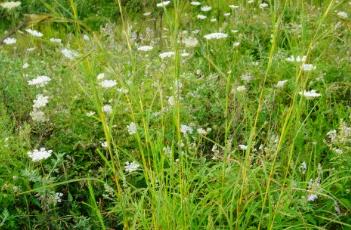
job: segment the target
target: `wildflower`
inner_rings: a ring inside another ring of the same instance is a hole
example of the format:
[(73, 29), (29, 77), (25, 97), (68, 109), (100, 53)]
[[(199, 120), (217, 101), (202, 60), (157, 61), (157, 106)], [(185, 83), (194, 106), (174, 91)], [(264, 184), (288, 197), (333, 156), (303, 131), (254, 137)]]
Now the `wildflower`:
[(102, 142), (101, 143), (101, 147), (105, 149), (107, 149), (108, 145), (108, 142), (106, 141)]
[(169, 5), (170, 3), (170, 1), (161, 1), (159, 4), (158, 2), (156, 6), (159, 8), (165, 7)]
[(316, 69), (316, 67), (312, 64), (303, 64), (302, 67), (303, 71), (304, 71), (308, 72)]
[(189, 48), (194, 47), (196, 47), (198, 44), (198, 40), (196, 38), (192, 37), (186, 37), (188, 38), (184, 38), (183, 41), (182, 41), (185, 46)]
[(24, 63), (22, 67), (23, 69), (27, 69), (29, 66), (29, 64), (28, 63)]
[(315, 194), (309, 194), (307, 198), (307, 200), (312, 202), (316, 200), (317, 198), (318, 200), (318, 196)]
[(309, 182), (308, 187), (308, 192), (307, 201), (311, 201), (312, 202), (318, 199), (318, 195), (316, 194), (320, 188), (320, 179), (319, 177), (314, 180), (312, 178)]
[(133, 135), (137, 133), (137, 127), (136, 123), (132, 122), (128, 125), (127, 124), (127, 128), (129, 135)]
[(36, 78), (28, 81), (29, 86), (30, 85), (34, 85), (38, 87), (42, 87), (48, 84), (51, 80), (48, 76), (39, 76)]
[(110, 88), (111, 88), (117, 85), (117, 82), (114, 80), (104, 80), (100, 82), (100, 84), (102, 88), (107, 88), (105, 89)]
[(197, 19), (203, 20), (207, 18), (207, 16), (199, 14), (198, 16), (197, 14)]
[(0, 6), (5, 9), (10, 10), (18, 7), (22, 4), (21, 3), (20, 1), (8, 1), (10, 2), (6, 2), (0, 3)]
[(187, 125), (182, 124), (180, 129), (181, 133), (183, 133), (185, 136), (188, 132), (190, 135), (193, 131), (193, 128)]
[(140, 51), (147, 52), (152, 50), (154, 48), (151, 46), (140, 46), (140, 48), (139, 46), (137, 50)]
[(228, 36), (227, 34), (223, 33), (210, 33), (212, 34), (208, 34), (203, 37), (207, 40), (210, 40), (217, 39), (215, 40), (227, 38)]
[(170, 96), (168, 99), (168, 103), (170, 106), (174, 106), (176, 102), (174, 96)]
[(229, 5), (229, 8), (234, 9), (238, 9), (240, 7), (236, 5)]
[(265, 3), (261, 3), (259, 6), (260, 9), (264, 9), (268, 7), (268, 4), (264, 2)]
[(96, 113), (93, 111), (88, 111), (88, 113), (87, 111), (85, 115), (89, 117), (91, 117), (95, 115)]
[(282, 81), (278, 81), (278, 83), (274, 86), (277, 88), (283, 88), (286, 84), (288, 81), (289, 80), (280, 80)]
[(63, 193), (59, 192), (57, 193), (55, 193), (55, 197), (54, 197), (56, 202), (59, 203), (63, 202), (62, 201)]
[(229, 12), (227, 13), (222, 14), (225, 16), (223, 17), (229, 17), (231, 14)]
[(151, 15), (151, 12), (146, 12), (142, 15), (146, 17)]
[(169, 58), (175, 55), (175, 52), (171, 51), (167, 51), (167, 52), (160, 53), (159, 56), (161, 59), (168, 58)]
[(243, 150), (247, 150), (248, 146), (246, 145), (241, 144), (237, 146), (240, 148), (238, 149), (245, 151)]
[(186, 52), (183, 52), (179, 55), (182, 57), (186, 57), (190, 56), (190, 54)]
[(248, 0), (248, 2), (246, 3), (250, 4), (254, 3), (254, 0)]
[(216, 22), (218, 20), (215, 18), (211, 18), (210, 22)]
[(307, 165), (305, 161), (303, 162), (302, 162), (299, 168), (300, 172), (303, 174), (305, 174), (307, 169)]
[(163, 152), (167, 155), (171, 155), (172, 151), (171, 147), (167, 146), (163, 147)]
[(67, 58), (71, 60), (72, 60), (78, 57), (79, 55), (76, 51), (65, 48), (63, 48), (62, 50), (61, 48), (61, 53)]
[(90, 41), (90, 37), (86, 34), (83, 35), (83, 40), (88, 41)]
[(306, 91), (305, 90), (301, 92), (298, 93), (303, 96), (307, 99), (313, 99), (321, 96), (322, 95), (318, 93), (314, 90)]
[(33, 107), (34, 109), (38, 109), (46, 106), (49, 100), (48, 101), (49, 97), (47, 96), (45, 96), (41, 94), (39, 94), (37, 95), (35, 100), (33, 100), (33, 104), (34, 102)]
[(100, 73), (97, 75), (97, 79), (100, 80), (104, 79), (105, 77), (105, 73)]
[(197, 1), (192, 1), (190, 4), (194, 6), (198, 6), (202, 4), (201, 3)]
[(5, 39), (4, 38), (3, 43), (7, 45), (11, 45), (16, 44), (17, 40), (14, 38), (9, 37)]
[(105, 112), (107, 114), (113, 113), (112, 112), (112, 106), (108, 104), (104, 105), (102, 109), (104, 113)]
[(52, 153), (52, 150), (46, 150), (45, 148), (41, 148), (38, 150), (36, 149), (27, 153), (30, 158), (35, 162), (46, 159), (50, 157)]
[(135, 161), (131, 162), (126, 162), (125, 165), (125, 170), (127, 173), (131, 173), (138, 170), (140, 166), (140, 164)]
[(41, 37), (44, 35), (40, 32), (35, 30), (29, 29), (24, 30), (31, 35), (35, 37)]
[(327, 136), (331, 141), (331, 142), (335, 142), (334, 141), (337, 137), (337, 132), (334, 128), (334, 130), (332, 130), (326, 133), (328, 134), (326, 134)]
[(343, 11), (339, 11), (337, 14), (337, 16), (343, 19), (347, 19), (348, 18), (348, 14), (347, 13)]
[(53, 43), (61, 44), (62, 40), (58, 38), (50, 38), (49, 41)]
[(45, 115), (45, 113), (40, 110), (34, 109), (30, 114), (31, 117), (33, 121), (40, 122), (44, 122), (48, 120)]
[(210, 11), (212, 8), (213, 7), (207, 6), (203, 6), (202, 8), (201, 6), (201, 11), (206, 12)]
[(207, 135), (208, 133), (205, 129), (201, 128), (198, 128), (197, 131), (198, 134), (203, 135)]
[(247, 74), (243, 74), (241, 77), (241, 78), (243, 81), (248, 82), (252, 80), (253, 78), (254, 77), (250, 74), (246, 73)]
[(245, 85), (240, 85), (242, 86), (238, 86), (236, 89), (237, 92), (245, 92), (247, 89)]
[(289, 62), (295, 62), (299, 63), (301, 62), (305, 62), (307, 58), (306, 56), (296, 56), (296, 57), (292, 55), (289, 57), (285, 59)]

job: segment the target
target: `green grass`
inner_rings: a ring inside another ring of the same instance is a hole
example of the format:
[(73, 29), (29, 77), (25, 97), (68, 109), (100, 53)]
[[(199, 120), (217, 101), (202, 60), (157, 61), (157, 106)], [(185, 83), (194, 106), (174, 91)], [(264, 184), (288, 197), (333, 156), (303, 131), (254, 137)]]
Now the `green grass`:
[[(96, 24), (79, 19), (85, 13), (80, 1), (69, 0), (66, 7), (53, 4), (41, 5), (53, 18), (32, 28), (44, 33), (42, 37), (33, 37), (24, 30), (15, 32), (16, 45), (0, 45), (0, 229), (351, 229), (351, 109), (350, 20), (349, 1), (268, 1), (268, 7), (260, 10), (258, 1), (250, 4), (246, 1), (232, 3), (224, 0), (201, 2), (213, 8), (208, 12), (201, 12), (200, 6), (192, 6), (186, 1), (175, 0), (165, 8), (156, 8), (156, 3), (143, 10), (153, 12), (151, 16), (131, 15), (124, 2), (116, 0), (114, 5), (121, 15), (95, 31)], [(45, 114), (46, 120), (39, 123), (33, 116), (33, 103), (39, 93), (48, 96), (49, 102), (38, 109)], [(52, 155), (46, 159), (34, 162), (27, 153), (42, 147), (52, 151)], [(317, 67), (311, 71), (304, 71), (301, 63), (286, 61), (291, 56), (306, 56), (306, 63)], [(29, 86), (28, 81), (42, 75), (50, 76), (51, 81), (43, 87)], [(206, 40), (203, 35), (220, 31), (228, 36), (224, 39)], [(80, 55), (70, 60), (60, 52), (64, 47), (73, 50)], [(106, 89), (101, 86), (102, 80), (96, 77), (101, 73), (116, 86)], [(311, 99), (300, 94), (304, 91), (315, 90), (320, 95)], [(199, 42), (195, 47), (186, 47), (183, 41), (190, 37)], [(137, 170), (129, 172), (125, 162), (138, 164)], [(159, 54), (166, 51), (174, 52), (170, 58), (160, 59)], [(152, 45), (153, 49), (147, 52), (137, 50), (141, 45)], [(348, 12), (349, 18), (338, 17), (340, 11)], [(53, 37), (63, 39), (61, 44), (50, 42)], [(208, 15), (206, 20), (197, 19), (198, 14)], [(283, 87), (275, 86), (281, 80), (287, 80)], [(111, 106), (111, 112), (103, 111), (106, 104)], [(230, 9), (231, 4), (239, 5), (239, 9)], [(131, 125), (136, 123), (136, 131)]]

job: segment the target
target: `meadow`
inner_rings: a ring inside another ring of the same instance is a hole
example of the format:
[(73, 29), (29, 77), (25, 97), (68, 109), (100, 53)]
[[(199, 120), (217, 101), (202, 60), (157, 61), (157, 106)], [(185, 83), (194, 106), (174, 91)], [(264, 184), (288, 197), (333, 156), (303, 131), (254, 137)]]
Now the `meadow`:
[(116, 0), (61, 0), (45, 1), (37, 0), (9, 1), (0, 1), (0, 229), (261, 229), (351, 229), (351, 0), (205, 0), (197, 1), (175, 0), (170, 1)]

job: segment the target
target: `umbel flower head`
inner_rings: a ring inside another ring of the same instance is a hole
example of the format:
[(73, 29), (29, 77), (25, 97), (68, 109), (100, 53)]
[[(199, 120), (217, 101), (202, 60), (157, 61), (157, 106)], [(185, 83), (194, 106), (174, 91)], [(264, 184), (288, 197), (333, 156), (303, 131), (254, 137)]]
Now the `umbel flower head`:
[(39, 149), (35, 149), (32, 151), (28, 152), (28, 156), (32, 159), (32, 161), (36, 162), (39, 161), (46, 159), (50, 157), (52, 153), (52, 150), (46, 150), (45, 148), (41, 148), (38, 150)]
[(0, 3), (0, 6), (5, 9), (10, 10), (11, 10), (20, 6), (21, 4), (21, 2), (19, 1), (10, 1), (6, 2)]

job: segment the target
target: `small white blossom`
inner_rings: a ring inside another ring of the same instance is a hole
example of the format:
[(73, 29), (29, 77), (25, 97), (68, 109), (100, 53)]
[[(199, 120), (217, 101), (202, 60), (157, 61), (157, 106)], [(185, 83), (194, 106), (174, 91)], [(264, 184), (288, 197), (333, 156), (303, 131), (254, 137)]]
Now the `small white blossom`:
[(170, 1), (161, 1), (161, 2), (156, 4), (157, 7), (160, 8), (168, 6), (170, 3)]
[(240, 85), (242, 86), (238, 86), (236, 89), (237, 92), (245, 92), (247, 89), (245, 85)]
[(65, 57), (71, 60), (72, 60), (78, 57), (79, 55), (77, 51), (76, 53), (76, 51), (65, 48), (64, 48), (60, 50), (62, 51), (61, 52), (64, 56)]
[(216, 40), (220, 39), (224, 39), (228, 37), (228, 35), (224, 33), (210, 33), (212, 34), (208, 34), (203, 37), (207, 40), (211, 40), (215, 39)]
[(198, 128), (197, 131), (198, 134), (203, 135), (207, 135), (208, 134), (207, 130), (206, 130), (202, 128)]
[(49, 41), (53, 43), (61, 44), (62, 42), (62, 40), (58, 38), (50, 38)]
[(238, 149), (243, 150), (247, 150), (248, 146), (246, 145), (241, 144), (237, 146), (240, 148)]
[(3, 43), (7, 45), (11, 45), (16, 44), (17, 40), (14, 38), (9, 37), (5, 39), (4, 38)]
[(52, 153), (52, 150), (47, 150), (44, 148), (43, 148), (38, 149), (40, 150), (36, 149), (32, 151), (28, 152), (28, 156), (35, 162), (46, 159), (50, 157)]
[(113, 113), (112, 112), (112, 106), (108, 104), (104, 105), (102, 109), (104, 113), (105, 112), (107, 114)]
[(174, 96), (170, 96), (168, 99), (168, 103), (170, 106), (174, 106), (176, 103)]
[(201, 5), (201, 2), (196, 1), (192, 1), (190, 4), (194, 6), (198, 6)]
[(201, 11), (206, 12), (210, 11), (212, 8), (213, 7), (207, 6), (202, 6), (201, 9)]
[(316, 67), (312, 64), (303, 64), (302, 67), (303, 71), (308, 72), (316, 69)]
[(140, 166), (140, 164), (135, 161), (131, 162), (126, 162), (125, 165), (125, 170), (127, 173), (131, 173), (138, 170)]
[(46, 116), (45, 117), (45, 113), (40, 110), (34, 109), (30, 114), (31, 117), (33, 121), (40, 122), (44, 122), (48, 120)]
[(105, 73), (101, 73), (97, 75), (97, 79), (100, 80), (104, 79), (105, 77)]
[(307, 198), (308, 201), (312, 202), (318, 199), (318, 196), (315, 194), (309, 194)]
[(240, 7), (237, 5), (229, 5), (229, 8), (234, 9), (238, 9)]
[(337, 14), (338, 17), (343, 19), (347, 19), (348, 18), (348, 14), (347, 13), (343, 11), (339, 11)]
[(232, 14), (228, 13), (224, 13), (224, 15), (223, 13), (224, 17), (228, 17)]
[(49, 100), (49, 97), (47, 96), (41, 95), (43, 94), (39, 94), (37, 95), (35, 100), (33, 100), (33, 104), (34, 102), (33, 107), (34, 109), (38, 109), (46, 106)]
[(139, 51), (146, 52), (153, 50), (152, 49), (154, 48), (151, 46), (141, 46), (140, 47), (139, 46), (137, 50)]
[(303, 174), (305, 174), (307, 169), (307, 165), (305, 161), (303, 162), (302, 162), (299, 168), (300, 172)]
[(33, 85), (38, 87), (42, 87), (48, 84), (51, 80), (52, 79), (47, 76), (39, 76), (36, 78), (28, 81), (28, 85)]
[(182, 124), (180, 129), (181, 133), (183, 133), (185, 136), (188, 132), (190, 135), (193, 131), (193, 128), (187, 125), (183, 124)]
[(196, 47), (198, 44), (198, 40), (196, 38), (192, 37), (186, 37), (188, 38), (184, 38), (182, 41), (182, 42), (185, 46), (189, 48)]
[(260, 9), (264, 9), (268, 7), (268, 4), (266, 3), (261, 3), (259, 6)]
[(0, 3), (0, 6), (5, 9), (10, 10), (18, 7), (22, 4), (21, 3), (20, 1), (11, 1), (7, 2), (4, 2)]
[(292, 55), (290, 57), (286, 58), (286, 61), (291, 62), (296, 62), (298, 63), (305, 62), (307, 58), (307, 56), (296, 56), (296, 57)]
[(146, 12), (142, 15), (146, 17), (151, 15), (151, 12)]
[(24, 63), (22, 67), (23, 69), (27, 69), (29, 66), (29, 64), (28, 63)]
[(207, 16), (199, 14), (198, 16), (197, 14), (197, 19), (203, 20), (207, 18)]
[(322, 95), (318, 93), (314, 90), (306, 91), (305, 90), (301, 92), (298, 93), (303, 96), (307, 99), (313, 99), (321, 96)]
[(251, 74), (247, 73), (245, 74), (244, 74), (240, 77), (243, 81), (248, 82), (253, 80), (253, 76)]
[(31, 35), (35, 37), (41, 37), (44, 35), (42, 33), (36, 30), (28, 29), (24, 30)]
[(274, 86), (277, 88), (283, 88), (286, 84), (288, 81), (289, 80), (280, 80), (282, 81), (278, 81), (278, 83)]
[(166, 51), (168, 52), (163, 52), (159, 54), (159, 57), (162, 59), (173, 57), (175, 54), (175, 52), (171, 51)]
[(62, 201), (63, 193), (59, 192), (57, 193), (55, 193), (55, 200), (57, 203), (61, 203)]
[(133, 135), (137, 133), (137, 127), (136, 123), (132, 122), (128, 125), (127, 124), (127, 128), (129, 135)]
[(118, 83), (114, 80), (102, 80), (100, 83), (100, 84), (102, 88), (107, 88), (105, 89), (115, 87), (117, 84)]
[(86, 34), (85, 35), (84, 33), (83, 38), (85, 41), (90, 41), (90, 37)]

